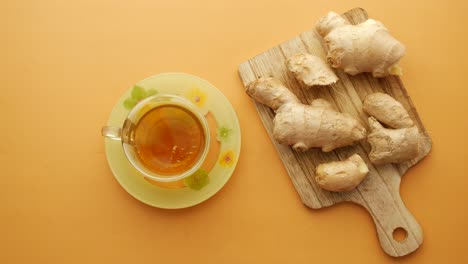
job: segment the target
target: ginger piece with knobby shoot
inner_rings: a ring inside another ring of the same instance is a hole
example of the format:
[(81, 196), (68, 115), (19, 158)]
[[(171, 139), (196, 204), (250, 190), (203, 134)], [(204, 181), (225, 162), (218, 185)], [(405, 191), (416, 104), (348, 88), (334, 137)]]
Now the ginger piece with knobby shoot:
[(271, 77), (267, 78), (261, 78), (249, 84), (246, 91), (248, 95), (258, 102), (265, 104), (277, 112), (273, 121), (273, 136), (277, 142), (281, 144), (292, 145), (293, 149), (301, 151), (305, 151), (313, 147), (319, 147), (325, 152), (331, 151), (338, 147), (349, 146), (362, 139), (366, 136), (366, 130), (359, 122), (350, 115), (341, 113), (335, 110), (326, 100), (320, 99), (315, 100), (309, 105), (302, 104), (294, 94), (279, 81), (274, 78)]
[[(364, 99), (363, 110), (370, 115), (369, 124), (371, 132), (368, 136), (368, 142), (371, 146), (371, 151), (369, 155), (371, 162), (375, 164), (394, 163), (400, 163), (414, 158), (419, 154), (420, 148), (420, 135), (417, 127), (402, 104), (389, 95), (382, 93), (371, 93)], [(381, 122), (391, 128), (384, 128), (380, 122)]]
[(417, 126), (407, 127), (396, 129), (391, 129), (383, 127), (373, 116), (368, 119), (371, 132), (368, 136), (368, 142), (371, 146), (371, 151), (369, 155), (371, 162), (375, 164), (396, 163), (407, 161), (418, 156), (420, 150), (419, 139), (420, 135)]
[(270, 77), (266, 78), (260, 78), (257, 80), (250, 83), (247, 87), (246, 93), (256, 101), (265, 105), (274, 110), (276, 110), (282, 105), (286, 103), (300, 103), (299, 99), (277, 79)]
[(363, 110), (369, 115), (374, 117), (381, 122), (388, 126), (392, 128), (399, 128), (410, 127), (414, 125), (414, 123), (410, 117), (408, 113), (401, 103), (396, 100), (392, 97), (386, 94), (382, 93), (373, 93), (366, 96), (363, 103)]
[(316, 23), (316, 28), (319, 33), (324, 39), (328, 51), (327, 58), (333, 68), (339, 68), (351, 75), (355, 75), (364, 72), (370, 72), (375, 77), (384, 77), (390, 75), (401, 75), (401, 68), (397, 65), (399, 61), (405, 54), (405, 49), (404, 45), (393, 37), (381, 22), (371, 19), (366, 20), (365, 22), (357, 25), (351, 25), (350, 23), (335, 12), (330, 12)]
[(292, 72), (297, 79), (302, 82), (309, 87), (319, 85), (317, 86), (329, 85), (337, 82), (338, 78), (330, 67), (326, 63), (322, 58), (306, 53), (300, 53), (291, 57), (286, 61), (286, 65), (290, 72)]
[(321, 164), (316, 168), (316, 174), (315, 179), (318, 185), (322, 188), (329, 191), (338, 192), (349, 191), (353, 189), (359, 185), (368, 174), (369, 170), (366, 164), (363, 160), (358, 154), (354, 154), (346, 160), (342, 161), (335, 161), (327, 163)]

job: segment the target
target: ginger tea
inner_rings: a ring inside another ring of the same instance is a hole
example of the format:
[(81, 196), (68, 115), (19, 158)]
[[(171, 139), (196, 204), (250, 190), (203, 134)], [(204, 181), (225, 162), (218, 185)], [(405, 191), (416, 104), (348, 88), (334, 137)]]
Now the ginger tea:
[(150, 170), (161, 175), (166, 175), (168, 176), (178, 174), (188, 170), (197, 163), (203, 152), (206, 143), (203, 126), (200, 121), (193, 113), (182, 107), (175, 105), (162, 105), (151, 110), (142, 117), (137, 124), (134, 131), (134, 141), (135, 151), (142, 164)]

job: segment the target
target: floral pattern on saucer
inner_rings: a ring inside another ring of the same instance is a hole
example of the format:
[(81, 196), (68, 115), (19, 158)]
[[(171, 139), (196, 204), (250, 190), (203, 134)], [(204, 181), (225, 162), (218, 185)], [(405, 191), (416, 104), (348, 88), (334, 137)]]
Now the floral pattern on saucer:
[(239, 124), (236, 114), (227, 98), (217, 89), (206, 81), (195, 76), (179, 73), (169, 73), (152, 76), (137, 83), (123, 95), (112, 111), (107, 125), (114, 126), (121, 126), (129, 112), (138, 102), (150, 96), (158, 93), (163, 94), (165, 93), (179, 95), (188, 99), (198, 106), (203, 113), (213, 121), (209, 129), (213, 131), (211, 144), (217, 143), (211, 165), (202, 168), (192, 175), (179, 182), (169, 185), (159, 185), (146, 180), (137, 170), (133, 168), (124, 155), (120, 141), (105, 139), (106, 155), (113, 174), (124, 189), (137, 199), (152, 206), (163, 208), (182, 208), (192, 206), (204, 201), (219, 191), (231, 176), (236, 166), (240, 152), (241, 137)]

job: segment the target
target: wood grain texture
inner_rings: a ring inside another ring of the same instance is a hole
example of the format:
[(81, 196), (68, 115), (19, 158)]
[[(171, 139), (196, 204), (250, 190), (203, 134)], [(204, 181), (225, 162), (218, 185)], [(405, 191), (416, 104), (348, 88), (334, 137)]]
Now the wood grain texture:
[[(318, 149), (313, 149), (303, 153), (297, 152), (288, 146), (277, 144), (273, 138), (272, 129), (274, 112), (264, 105), (254, 102), (263, 123), (302, 201), (306, 206), (316, 209), (329, 206), (345, 201), (357, 203), (367, 209), (374, 221), (381, 246), (386, 253), (392, 256), (404, 256), (416, 250), (423, 241), (423, 234), (421, 228), (415, 219), (405, 206), (400, 198), (399, 189), (401, 178), (409, 168), (418, 162), (429, 153), (432, 143), (404, 86), (399, 77), (374, 78), (369, 74), (360, 74), (356, 76), (350, 76), (339, 70), (334, 70), (340, 80), (336, 84), (326, 87), (315, 87), (309, 90), (302, 84), (298, 82), (285, 66), (285, 59), (299, 52), (307, 52), (325, 58), (325, 51), (322, 39), (314, 29), (299, 35), (248, 60), (240, 65), (239, 74), (245, 86), (260, 77), (272, 76), (280, 80), (296, 94), (304, 104), (318, 98), (323, 98), (334, 104), (342, 112), (349, 113), (367, 126), (367, 116), (362, 109), (362, 101), (367, 94), (375, 92), (385, 92), (400, 101), (407, 110), (420, 129), (422, 141), (422, 152), (417, 158), (400, 164), (373, 165), (368, 158), (370, 147), (368, 143), (363, 141), (354, 146), (341, 148), (325, 154)], [(314, 179), (316, 166), (321, 163), (345, 159), (355, 153), (361, 155), (371, 170), (365, 180), (353, 191), (341, 193), (335, 193), (322, 190), (316, 183)], [(343, 16), (354, 24), (363, 23), (368, 17), (366, 11), (359, 8), (346, 12)], [(401, 242), (394, 240), (393, 235), (394, 230), (400, 227), (407, 231), (407, 238)]]

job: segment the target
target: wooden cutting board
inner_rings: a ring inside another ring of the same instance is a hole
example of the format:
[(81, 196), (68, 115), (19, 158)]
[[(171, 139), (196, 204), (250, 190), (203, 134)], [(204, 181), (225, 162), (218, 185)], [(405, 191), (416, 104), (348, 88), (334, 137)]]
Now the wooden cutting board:
[[(369, 74), (362, 74), (355, 76), (350, 76), (339, 70), (334, 70), (340, 80), (336, 84), (326, 87), (316, 87), (308, 89), (297, 81), (285, 66), (285, 59), (299, 52), (306, 52), (326, 58), (322, 39), (315, 30), (311, 29), (242, 63), (239, 68), (239, 74), (245, 86), (260, 77), (272, 76), (280, 80), (296, 94), (303, 103), (308, 103), (317, 98), (323, 98), (333, 103), (342, 112), (349, 113), (367, 126), (367, 116), (362, 110), (362, 102), (366, 95), (373, 92), (384, 92), (392, 96), (402, 103), (418, 126), (421, 133), (422, 143), (422, 152), (417, 158), (400, 164), (374, 165), (367, 159), (371, 148), (365, 140), (354, 146), (341, 148), (329, 153), (324, 153), (317, 149), (313, 149), (303, 153), (297, 152), (288, 146), (279, 145), (273, 138), (272, 128), (274, 112), (264, 105), (254, 102), (261, 119), (273, 143), (277, 150), (290, 177), (304, 204), (309, 207), (316, 209), (333, 205), (345, 201), (357, 203), (367, 209), (374, 221), (381, 246), (386, 253), (392, 256), (404, 256), (416, 250), (423, 241), (423, 234), (420, 226), (402, 202), (399, 192), (401, 178), (407, 170), (418, 162), (428, 154), (431, 148), (431, 140), (419, 117), (419, 116), (399, 77), (374, 78)], [(317, 165), (326, 162), (346, 159), (355, 152), (363, 157), (370, 169), (369, 176), (353, 191), (341, 193), (335, 193), (322, 190), (314, 181), (314, 172)], [(346, 12), (343, 16), (354, 24), (363, 23), (368, 17), (366, 11), (359, 8)], [(397, 228), (406, 233), (406, 238), (402, 241), (395, 240), (393, 234)]]

